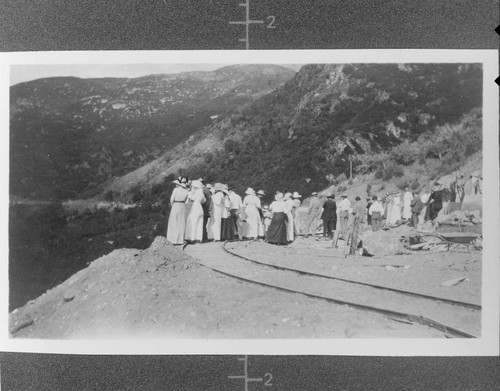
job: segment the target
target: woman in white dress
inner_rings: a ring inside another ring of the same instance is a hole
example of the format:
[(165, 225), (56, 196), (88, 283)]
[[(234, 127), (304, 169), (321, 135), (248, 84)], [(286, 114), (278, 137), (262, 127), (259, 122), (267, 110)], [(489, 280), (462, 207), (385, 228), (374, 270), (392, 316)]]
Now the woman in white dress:
[(186, 218), (186, 212), (185, 203), (188, 196), (188, 191), (184, 183), (181, 183), (179, 179), (172, 182), (176, 185), (176, 186), (172, 193), (170, 200), (171, 209), (169, 216), (167, 232), (167, 239), (171, 244), (179, 245), (184, 243), (184, 237)]
[(292, 196), (293, 202), (293, 206), (292, 213), (293, 217), (294, 233), (295, 237), (299, 234), (300, 230), (300, 223), (298, 209), (300, 207), (301, 203), (300, 198), (302, 197), (298, 192), (294, 192)]
[(191, 184), (191, 190), (188, 196), (188, 201), (192, 202), (191, 208), (188, 214), (186, 222), (185, 233), (184, 237), (186, 241), (193, 242), (201, 242), (203, 237), (203, 210), (201, 204), (206, 201), (205, 197), (202, 190), (203, 186), (201, 182), (197, 180), (193, 180)]
[(259, 227), (261, 203), (255, 192), (252, 188), (248, 188), (245, 193), (246, 195), (243, 201), (243, 205), (244, 211), (246, 215), (245, 221), (242, 228), (242, 237), (250, 239), (257, 239), (259, 235)]
[(211, 216), (208, 223), (207, 232), (209, 240), (219, 241), (221, 240), (222, 220), (223, 215), (226, 209), (227, 197), (225, 197), (223, 184), (218, 183), (214, 185), (214, 193), (211, 199), (212, 204), (211, 209)]
[(401, 220), (401, 214), (402, 204), (400, 196), (400, 193), (397, 193), (393, 198), (391, 203), (392, 205), (390, 212), (389, 224), (392, 225), (396, 224), (397, 220)]
[(411, 208), (410, 204), (413, 199), (413, 196), (408, 187), (407, 188), (406, 186), (405, 191), (403, 198), (403, 211), (402, 218), (406, 220), (410, 219), (412, 215)]
[(292, 198), (292, 193), (286, 192), (283, 199), (286, 207), (285, 213), (287, 214), (287, 221), (286, 225), (287, 235), (287, 240), (289, 243), (293, 242), (294, 238), (294, 219), (292, 211), (293, 210), (294, 202)]

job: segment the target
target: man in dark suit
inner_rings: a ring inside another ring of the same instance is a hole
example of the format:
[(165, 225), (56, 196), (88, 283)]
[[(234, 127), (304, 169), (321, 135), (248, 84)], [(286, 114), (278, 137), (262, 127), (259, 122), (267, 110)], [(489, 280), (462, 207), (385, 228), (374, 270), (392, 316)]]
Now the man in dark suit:
[[(209, 183), (209, 185), (203, 187), (203, 193), (205, 198), (205, 202), (201, 204), (203, 211), (203, 231), (202, 242), (207, 242), (208, 240), (207, 229), (207, 224), (210, 217), (211, 196), (212, 196), (210, 189), (212, 188), (212, 187)], [(205, 185), (204, 180), (201, 178), (198, 180), (204, 185)]]
[(323, 211), (321, 215), (321, 219), (323, 220), (323, 237), (325, 238), (327, 237), (331, 239), (333, 238), (333, 233), (336, 229), (337, 217), (336, 210), (337, 206), (333, 195), (328, 195), (327, 199), (323, 205)]

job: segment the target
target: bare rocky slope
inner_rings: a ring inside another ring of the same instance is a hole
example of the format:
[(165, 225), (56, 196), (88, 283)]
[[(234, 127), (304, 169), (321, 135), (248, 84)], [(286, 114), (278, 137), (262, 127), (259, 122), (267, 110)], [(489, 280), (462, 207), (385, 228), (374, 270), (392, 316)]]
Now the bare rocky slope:
[(58, 77), (35, 80), (12, 86), (10, 92), (10, 153), (11, 193), (20, 196), (43, 199), (62, 199), (80, 196), (111, 177), (120, 176), (155, 159), (202, 128), (209, 125), (217, 118), (229, 115), (263, 95), (272, 91), (295, 74), (291, 69), (273, 65), (233, 65), (210, 72), (190, 72), (175, 74), (157, 74), (133, 79), (117, 78), (85, 79), (70, 77)]
[[(456, 169), (453, 165), (481, 149), (481, 87), (482, 69), (477, 64), (307, 64), (291, 79), (274, 91), (261, 97), (238, 113), (218, 119), (154, 161), (122, 177), (111, 180), (104, 188), (126, 196), (134, 187), (147, 188), (160, 183), (168, 176), (182, 174), (192, 177), (203, 177), (208, 181), (233, 182), (241, 192), (248, 186), (274, 191), (278, 189), (293, 189), (305, 193), (325, 187), (341, 175), (348, 175), (351, 159), (357, 172), (374, 172), (380, 168), (380, 175), (387, 180), (390, 172), (415, 163), (433, 165), (437, 174)], [(379, 156), (379, 161), (369, 161), (371, 156)]]

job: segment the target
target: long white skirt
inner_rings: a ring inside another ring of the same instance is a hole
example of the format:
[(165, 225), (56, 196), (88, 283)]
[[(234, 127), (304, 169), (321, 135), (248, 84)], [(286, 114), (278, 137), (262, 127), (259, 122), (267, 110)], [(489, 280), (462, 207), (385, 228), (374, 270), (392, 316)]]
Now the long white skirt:
[(211, 216), (207, 224), (207, 233), (208, 239), (212, 240), (221, 241), (221, 227), (222, 207), (218, 205), (214, 205), (213, 207)]
[(168, 222), (167, 235), (167, 239), (170, 243), (175, 244), (183, 244), (184, 240), (184, 236), (186, 220), (185, 205), (184, 203), (174, 202), (171, 209)]
[(247, 215), (245, 223), (243, 223), (242, 228), (242, 236), (248, 238), (257, 238), (259, 235), (259, 223), (260, 217), (258, 209), (254, 204), (248, 204), (245, 209), (245, 214)]
[(200, 202), (194, 201), (187, 217), (186, 222), (185, 232), (184, 236), (185, 240), (194, 241), (202, 241), (203, 237), (203, 210)]

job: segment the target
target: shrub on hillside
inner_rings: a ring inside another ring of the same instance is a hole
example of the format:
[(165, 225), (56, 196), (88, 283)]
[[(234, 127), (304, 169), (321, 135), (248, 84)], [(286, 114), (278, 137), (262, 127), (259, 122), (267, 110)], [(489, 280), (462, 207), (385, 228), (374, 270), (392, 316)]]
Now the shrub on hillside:
[(386, 164), (384, 171), (383, 179), (387, 181), (394, 177), (400, 177), (404, 175), (404, 170), (401, 166), (396, 163), (392, 161), (391, 161)]
[(420, 151), (415, 144), (410, 143), (407, 139), (405, 141), (391, 150), (390, 156), (395, 162), (406, 166), (411, 164), (415, 162), (418, 158), (420, 154)]
[(409, 181), (404, 177), (403, 177), (396, 180), (396, 185), (399, 189), (404, 190), (408, 187), (409, 187)]
[(347, 180), (347, 178), (345, 174), (346, 173), (343, 173), (341, 174), (335, 179), (334, 184), (338, 185), (339, 184)]

